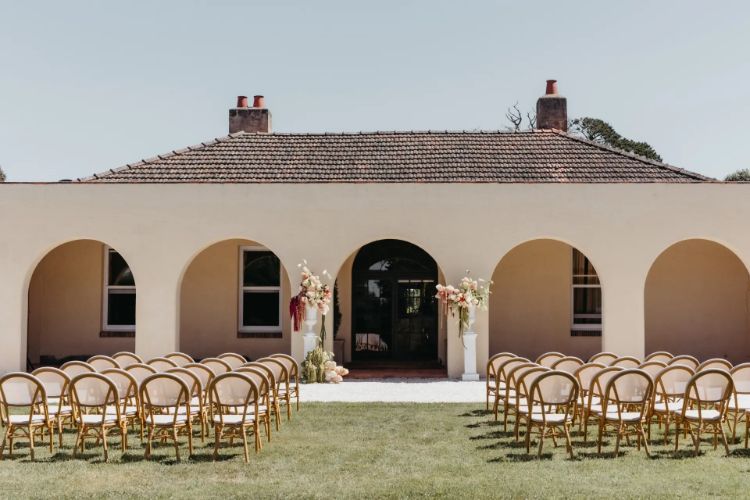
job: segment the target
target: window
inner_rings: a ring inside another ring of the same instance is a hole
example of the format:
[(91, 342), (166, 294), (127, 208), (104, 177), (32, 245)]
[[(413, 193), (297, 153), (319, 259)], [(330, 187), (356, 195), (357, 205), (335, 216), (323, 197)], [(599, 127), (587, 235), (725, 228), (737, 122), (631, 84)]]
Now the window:
[(240, 284), (239, 307), (239, 332), (281, 332), (281, 312), (282, 308), (281, 295), (281, 271), (279, 259), (270, 251), (262, 247), (242, 247), (240, 254)]
[(105, 246), (104, 251), (104, 271), (103, 318), (103, 331), (118, 331), (131, 332), (135, 330), (136, 289), (133, 275), (126, 261), (117, 251)]
[(594, 335), (601, 331), (602, 316), (601, 311), (601, 288), (598, 276), (595, 269), (586, 256), (577, 250), (573, 248), (572, 259), (572, 331), (584, 331)]

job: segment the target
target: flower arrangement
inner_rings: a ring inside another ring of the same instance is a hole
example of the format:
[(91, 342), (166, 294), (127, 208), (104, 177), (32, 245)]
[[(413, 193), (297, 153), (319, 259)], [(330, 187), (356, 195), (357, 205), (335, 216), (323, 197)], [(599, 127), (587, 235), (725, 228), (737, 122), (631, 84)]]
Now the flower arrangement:
[(343, 377), (349, 373), (347, 369), (342, 366), (338, 366), (333, 359), (333, 354), (324, 350), (320, 345), (309, 352), (302, 364), (302, 372), (304, 379), (307, 383), (339, 383), (343, 381)]
[[(294, 330), (299, 331), (302, 322), (306, 316), (306, 306), (315, 307), (323, 315), (323, 326), (321, 330), (321, 339), (325, 338), (325, 317), (328, 313), (330, 309), (330, 304), (332, 297), (332, 292), (329, 285), (322, 282), (319, 276), (315, 274), (309, 269), (306, 260), (301, 264), (297, 264), (301, 271), (301, 279), (298, 294), (293, 297), (290, 301), (290, 314), (293, 320), (293, 326)], [(331, 275), (325, 269), (322, 274), (329, 279), (332, 279)]]
[(467, 275), (461, 281), (458, 287), (454, 287), (450, 285), (445, 286), (440, 284), (436, 286), (437, 292), (436, 297), (440, 302), (446, 312), (450, 312), (452, 317), (458, 316), (459, 322), (459, 338), (463, 338), (464, 329), (470, 327), (469, 316), (469, 311), (470, 307), (474, 307), (478, 309), (486, 310), (489, 298), (491, 281), (488, 283), (482, 279), (475, 280), (468, 276), (469, 273), (467, 269)]

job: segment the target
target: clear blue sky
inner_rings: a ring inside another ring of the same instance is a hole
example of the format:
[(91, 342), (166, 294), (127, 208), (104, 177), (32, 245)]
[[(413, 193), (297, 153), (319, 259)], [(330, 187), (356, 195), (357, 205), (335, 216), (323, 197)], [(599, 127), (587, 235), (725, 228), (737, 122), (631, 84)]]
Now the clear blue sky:
[(649, 141), (668, 163), (716, 177), (750, 165), (747, 150), (750, 109), (750, 1), (687, 1), (567, 2), (376, 1), (219, 2), (212, 1), (43, 2), (0, 0), (0, 163), (11, 181), (42, 181), (83, 176), (227, 134), (227, 111), (238, 95), (264, 94), (277, 131), (346, 131), (504, 128), (506, 107), (518, 101), (523, 109), (532, 109), (548, 78), (557, 78), (571, 116), (594, 116), (607, 120), (626, 137)]

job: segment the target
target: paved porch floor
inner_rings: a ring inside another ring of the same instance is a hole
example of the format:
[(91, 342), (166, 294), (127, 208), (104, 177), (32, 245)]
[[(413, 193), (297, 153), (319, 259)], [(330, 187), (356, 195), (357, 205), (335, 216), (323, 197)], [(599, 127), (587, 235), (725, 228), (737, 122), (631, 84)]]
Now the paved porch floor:
[(457, 403), (472, 403), (485, 401), (485, 381), (467, 382), (445, 379), (390, 378), (386, 379), (353, 380), (345, 378), (344, 382), (337, 384), (300, 384), (300, 401), (335, 402), (410, 402), (425, 403), (434, 402)]

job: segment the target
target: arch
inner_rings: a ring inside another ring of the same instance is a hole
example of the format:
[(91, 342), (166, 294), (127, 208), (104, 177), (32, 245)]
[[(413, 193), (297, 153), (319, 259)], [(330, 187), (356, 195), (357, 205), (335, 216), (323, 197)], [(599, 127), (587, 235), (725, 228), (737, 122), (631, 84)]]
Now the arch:
[(601, 350), (602, 322), (602, 298), (604, 286), (595, 266), (584, 253), (566, 241), (556, 238), (538, 238), (518, 244), (506, 253), (495, 267), (492, 277), (493, 282), (489, 314), (489, 355), (506, 350), (533, 359), (544, 352), (557, 351), (584, 359)]
[(244, 238), (230, 238), (214, 242), (194, 254), (183, 270), (179, 284), (179, 324), (178, 341), (179, 349), (197, 359), (215, 356), (224, 352), (238, 352), (252, 360), (276, 353), (291, 353), (291, 326), (287, 309), (290, 297), (290, 282), (286, 267), (274, 251), (256, 240)]
[(733, 362), (746, 361), (750, 355), (750, 279), (746, 266), (734, 251), (724, 244), (713, 240), (701, 238), (682, 239), (664, 249), (655, 259), (650, 267), (645, 281), (644, 294), (645, 336), (646, 352), (665, 350), (679, 354), (689, 354), (703, 360), (714, 357), (726, 358)]
[(28, 305), (27, 309), (26, 354), (28, 364), (59, 364), (67, 360), (83, 358), (98, 354), (112, 354), (119, 351), (133, 351), (135, 344), (135, 274), (126, 257), (102, 241), (93, 239), (77, 239), (62, 243), (50, 249), (37, 260), (29, 276), (27, 289)]

